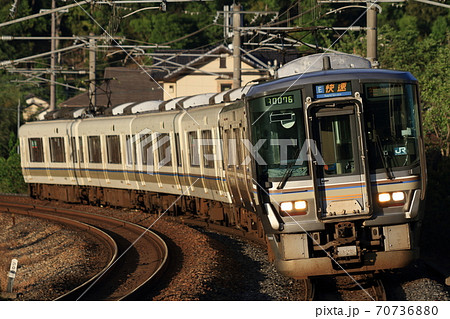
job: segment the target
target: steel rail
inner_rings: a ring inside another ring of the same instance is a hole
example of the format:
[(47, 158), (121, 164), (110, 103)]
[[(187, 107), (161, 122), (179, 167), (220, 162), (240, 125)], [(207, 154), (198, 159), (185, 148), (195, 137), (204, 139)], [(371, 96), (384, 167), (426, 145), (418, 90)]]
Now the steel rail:
[[(11, 206), (24, 206), (53, 215), (58, 215), (62, 214), (77, 219), (86, 219), (88, 224), (105, 223), (115, 226), (110, 231), (116, 233), (120, 237), (124, 236), (124, 228), (129, 233), (134, 234), (132, 239), (126, 239), (133, 245), (139, 240), (147, 240), (157, 257), (156, 259), (157, 265), (150, 265), (156, 261), (152, 259), (149, 263), (145, 263), (143, 260), (139, 259), (139, 264), (135, 270), (140, 268), (141, 273), (145, 273), (145, 278), (141, 280), (130, 289), (123, 293), (117, 293), (111, 292), (111, 295), (103, 300), (120, 300), (129, 299), (141, 289), (159, 276), (167, 266), (168, 262), (168, 247), (162, 238), (157, 234), (142, 226), (112, 217), (80, 211), (69, 209), (44, 206), (40, 206), (28, 204), (21, 204), (7, 203)], [(113, 262), (108, 269), (91, 281), (91, 286), (87, 287), (88, 290), (107, 273), (109, 275), (111, 267), (114, 267), (116, 263), (131, 247), (128, 242), (122, 249), (124, 252)], [(68, 295), (63, 300), (69, 299), (73, 300), (73, 295)], [(146, 251), (149, 251), (148, 245), (145, 246)], [(138, 234), (136, 241), (133, 237)], [(83, 293), (77, 300), (85, 294)], [(122, 233), (119, 232), (122, 227)]]
[[(85, 223), (63, 217), (34, 211), (31, 207), (19, 204), (13, 204), (1, 201), (0, 204), (0, 212), (8, 214), (19, 214), (21, 215), (50, 220), (56, 222), (65, 224), (80, 229), (87, 231), (103, 242), (105, 248), (107, 248), (109, 252), (108, 261), (104, 267), (89, 279), (78, 286), (72, 289), (68, 292), (53, 300), (59, 300), (73, 294), (77, 291), (79, 291), (97, 278), (105, 273), (109, 269), (116, 259), (118, 254), (118, 248), (116, 243), (113, 238), (103, 231), (96, 227)], [(11, 210), (11, 206), (15, 206), (13, 210)]]
[[(151, 269), (148, 275), (146, 273), (146, 279), (142, 281), (133, 288), (129, 290), (125, 293), (119, 294), (119, 296), (112, 297), (108, 296), (107, 300), (114, 300), (118, 301), (122, 300), (129, 299), (141, 289), (161, 274), (167, 265), (168, 257), (168, 248), (165, 242), (160, 236), (144, 227), (117, 218), (91, 213), (69, 209), (59, 209), (43, 206), (36, 206), (40, 209), (45, 210), (50, 212), (54, 210), (56, 214), (74, 215), (83, 218), (87, 218), (93, 222), (94, 219), (100, 222), (105, 222), (117, 226), (111, 231), (118, 232), (120, 226), (127, 230), (140, 235), (135, 242), (133, 237), (130, 241), (133, 246), (137, 240), (144, 239), (151, 242), (152, 249), (157, 252), (158, 257), (157, 259), (159, 264), (155, 269)], [(127, 246), (118, 258), (120, 259), (127, 251), (132, 246)], [(139, 266), (143, 267), (146, 264), (141, 260), (139, 260)], [(149, 250), (148, 245), (145, 250)], [(118, 235), (123, 236), (123, 233)]]

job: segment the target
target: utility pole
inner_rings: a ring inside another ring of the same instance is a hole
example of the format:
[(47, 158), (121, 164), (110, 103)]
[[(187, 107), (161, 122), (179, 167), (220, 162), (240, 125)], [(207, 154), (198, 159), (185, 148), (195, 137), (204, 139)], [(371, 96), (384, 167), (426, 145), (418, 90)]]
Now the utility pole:
[(93, 34), (91, 32), (90, 36), (91, 36), (89, 40), (89, 94), (90, 106), (92, 106), (92, 110), (90, 110), (96, 112), (96, 73), (95, 75), (96, 67), (96, 39), (95, 39)]
[[(49, 111), (54, 111), (56, 107), (56, 77), (55, 73), (56, 57), (56, 52), (55, 54), (56, 46), (56, 11), (51, 13), (51, 52), (50, 67), (51, 71), (50, 76), (50, 102)], [(53, 11), (56, 7), (55, 0), (52, 0), (51, 7)]]
[(367, 2), (367, 15), (366, 13), (367, 21), (367, 58), (371, 63), (373, 68), (378, 68), (377, 45), (377, 7), (371, 2)]
[[(19, 97), (18, 101), (17, 110), (17, 140), (19, 140), (19, 135), (20, 123), (21, 115), (20, 110), (21, 112), (21, 101)], [(17, 153), (20, 154), (20, 142), (17, 147)]]
[(241, 85), (241, 56), (240, 52), (241, 42), (240, 32), (241, 22), (241, 15), (240, 11), (241, 7), (237, 4), (233, 4), (233, 39), (232, 43), (233, 47), (233, 83), (232, 88), (239, 88)]

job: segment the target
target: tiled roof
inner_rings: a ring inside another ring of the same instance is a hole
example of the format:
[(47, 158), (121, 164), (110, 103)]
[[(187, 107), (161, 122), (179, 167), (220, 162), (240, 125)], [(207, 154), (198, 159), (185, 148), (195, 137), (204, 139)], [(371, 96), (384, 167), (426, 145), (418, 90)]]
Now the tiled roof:
[[(163, 92), (160, 86), (151, 79), (150, 75), (157, 81), (159, 76), (156, 74), (148, 74), (140, 69), (133, 69), (122, 67), (109, 67), (105, 69), (104, 76), (105, 79), (110, 79), (109, 84), (111, 95), (111, 105), (113, 106), (128, 102), (139, 102), (151, 100), (161, 100), (163, 97)], [(62, 107), (84, 107), (89, 105), (88, 93), (85, 92), (67, 100), (59, 105)], [(108, 102), (108, 98), (105, 92), (106, 88), (106, 84), (104, 82), (97, 91), (97, 106), (107, 106)]]
[[(149, 74), (157, 81), (170, 81), (174, 80), (178, 77), (182, 77), (192, 72), (192, 68), (199, 68), (214, 59), (221, 54), (232, 54), (232, 51), (222, 44), (213, 48), (202, 50), (156, 50), (155, 52), (160, 54), (154, 58), (155, 68), (150, 67), (147, 75), (142, 69), (134, 69), (122, 67), (109, 67), (105, 69), (104, 78), (109, 80), (111, 96), (111, 105), (114, 106), (129, 102), (140, 102), (152, 100), (163, 100), (163, 91), (160, 86), (151, 79)], [(263, 68), (262, 64), (269, 64), (273, 65), (276, 59), (279, 66), (299, 57), (299, 55), (295, 49), (290, 49), (279, 51), (267, 49), (255, 51), (248, 55), (243, 52), (241, 60), (258, 69)], [(67, 100), (59, 105), (62, 107), (85, 107), (89, 105), (88, 93), (85, 92)], [(108, 99), (105, 92), (106, 88), (106, 84), (102, 84), (97, 92), (97, 106), (107, 107)], [(168, 62), (169, 61), (175, 62), (175, 64)]]

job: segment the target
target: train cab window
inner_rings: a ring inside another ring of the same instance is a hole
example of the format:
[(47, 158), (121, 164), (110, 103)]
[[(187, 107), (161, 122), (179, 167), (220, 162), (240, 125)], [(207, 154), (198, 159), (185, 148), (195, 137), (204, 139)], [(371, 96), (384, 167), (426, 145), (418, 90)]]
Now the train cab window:
[(151, 134), (141, 134), (140, 137), (140, 144), (142, 155), (142, 165), (153, 165), (153, 155), (152, 150), (153, 152), (152, 143), (152, 138)]
[(157, 145), (159, 161), (158, 167), (168, 166), (172, 166), (172, 155), (170, 142), (170, 138), (169, 134), (165, 133), (162, 133), (157, 136)]
[(350, 119), (348, 116), (339, 115), (335, 116), (330, 116), (318, 117), (320, 138), (320, 146), (321, 154), (325, 163), (324, 170), (326, 175), (338, 175), (342, 174), (353, 173), (355, 169), (354, 162), (354, 157), (352, 147), (352, 139), (350, 123)]
[(188, 144), (189, 152), (190, 166), (194, 167), (198, 167), (200, 165), (199, 156), (199, 145), (197, 137), (197, 132), (195, 131), (191, 131), (193, 132), (188, 132)]
[(371, 83), (365, 85), (365, 92), (363, 101), (365, 105), (365, 113), (364, 118), (367, 131), (367, 141), (369, 156), (369, 165), (371, 170), (378, 169), (385, 169), (408, 166), (418, 162), (419, 158), (418, 149), (418, 135), (420, 131), (416, 88), (413, 84), (390, 83)]
[(179, 133), (175, 133), (175, 140), (176, 156), (177, 164), (180, 168), (182, 165), (181, 153), (180, 144), (180, 138)]
[(136, 147), (136, 137), (132, 135), (126, 135), (126, 148), (127, 160), (127, 164), (130, 165), (137, 164)]
[(210, 130), (204, 130), (201, 132), (202, 142), (202, 147), (203, 157), (204, 167), (207, 168), (214, 168), (214, 153), (212, 135), (212, 131)]
[(109, 164), (122, 164), (121, 157), (120, 139), (119, 135), (110, 135), (106, 137), (107, 155)]
[(79, 159), (80, 163), (84, 163), (84, 154), (83, 143), (83, 139), (80, 135), (79, 137)]
[(100, 136), (88, 136), (88, 144), (89, 162), (92, 163), (102, 163), (101, 149), (101, 145)]
[(71, 156), (73, 164), (78, 162), (77, 154), (76, 143), (76, 137), (71, 137), (70, 141), (71, 147)]
[(50, 139), (49, 137), (50, 152), (50, 156), (51, 162), (57, 163), (61, 163), (66, 161), (65, 154), (64, 138), (62, 137), (51, 137)]
[(44, 162), (43, 149), (42, 138), (29, 138), (28, 141), (29, 146), (30, 162)]
[(302, 95), (300, 91), (295, 90), (279, 94), (262, 97), (249, 101), (252, 133), (252, 145), (263, 142), (258, 150), (260, 157), (257, 168), (258, 174), (261, 178), (275, 181), (280, 181), (288, 170), (290, 178), (305, 176), (309, 174), (307, 159), (302, 158), (301, 156), (306, 137), (304, 122)]

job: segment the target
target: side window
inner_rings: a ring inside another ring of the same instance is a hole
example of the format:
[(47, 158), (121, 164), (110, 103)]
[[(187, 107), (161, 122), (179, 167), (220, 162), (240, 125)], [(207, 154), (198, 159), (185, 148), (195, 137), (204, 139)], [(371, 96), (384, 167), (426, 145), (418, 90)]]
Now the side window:
[(222, 147), (226, 148), (225, 157), (225, 163), (227, 163), (227, 169), (231, 169), (236, 162), (236, 144), (234, 139), (232, 139), (231, 132), (233, 132), (229, 129), (224, 130), (224, 146)]
[(76, 137), (71, 137), (70, 141), (71, 147), (71, 155), (73, 163), (77, 163), (78, 162), (77, 155), (76, 141)]
[(242, 143), (240, 133), (240, 129), (238, 128), (234, 128), (233, 131), (233, 139), (235, 140), (236, 156), (236, 162), (235, 164), (237, 169), (240, 169), (243, 161), (242, 155), (242, 151), (241, 146), (242, 148)]
[(165, 133), (162, 133), (158, 135), (157, 140), (158, 153), (159, 161), (159, 166), (172, 166), (171, 152), (170, 139), (169, 134)]
[(101, 151), (101, 147), (100, 136), (88, 136), (88, 144), (89, 162), (92, 163), (100, 163), (102, 162)]
[(29, 138), (28, 141), (30, 158), (30, 162), (44, 162), (42, 138)]
[(144, 134), (140, 135), (140, 142), (142, 154), (142, 164), (145, 165), (153, 165), (152, 143), (151, 138), (151, 134)]
[(198, 132), (194, 131), (192, 132), (188, 132), (188, 142), (189, 152), (190, 166), (194, 167), (198, 167), (200, 165), (199, 160), (199, 149), (198, 144), (197, 133)]
[(129, 165), (136, 164), (137, 159), (136, 152), (136, 139), (132, 136), (134, 135), (126, 135), (126, 139), (127, 163)]
[(62, 137), (51, 137), (50, 139), (49, 137), (50, 152), (50, 156), (51, 162), (60, 163), (61, 163), (66, 161), (65, 157), (65, 153), (64, 138)]
[(121, 157), (120, 139), (119, 135), (108, 135), (107, 137), (106, 135), (106, 140), (108, 163), (111, 164), (122, 164)]
[(83, 139), (80, 135), (79, 140), (79, 151), (80, 163), (84, 163), (84, 152), (83, 143)]
[(214, 168), (214, 154), (213, 145), (212, 134), (211, 130), (204, 130), (200, 133), (202, 134), (202, 150), (203, 154), (204, 166), (206, 168)]
[(175, 133), (175, 140), (176, 156), (177, 164), (180, 168), (182, 165), (181, 153), (180, 144), (180, 138), (179, 133)]

